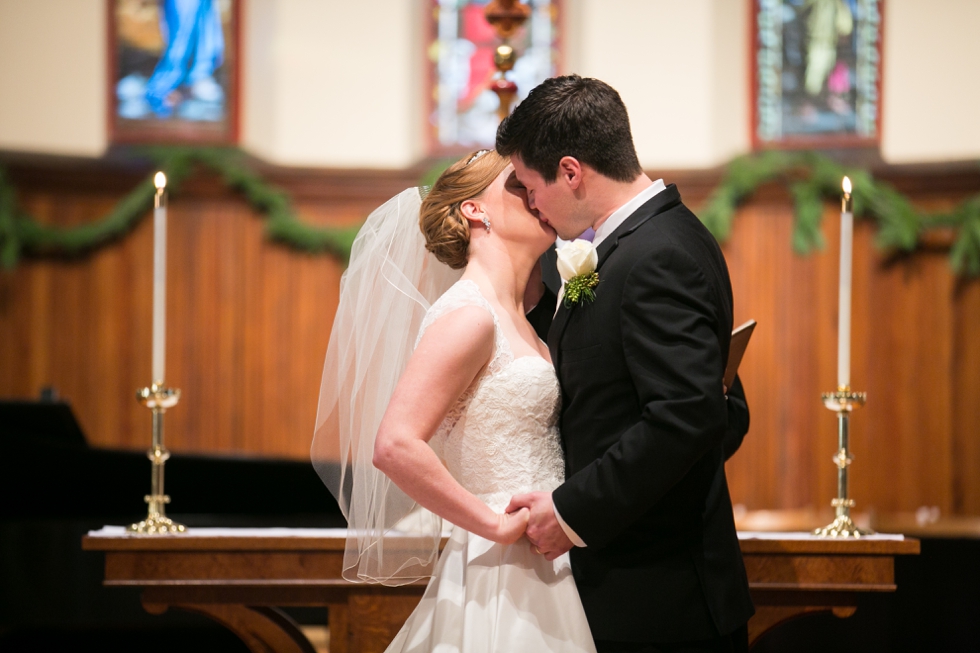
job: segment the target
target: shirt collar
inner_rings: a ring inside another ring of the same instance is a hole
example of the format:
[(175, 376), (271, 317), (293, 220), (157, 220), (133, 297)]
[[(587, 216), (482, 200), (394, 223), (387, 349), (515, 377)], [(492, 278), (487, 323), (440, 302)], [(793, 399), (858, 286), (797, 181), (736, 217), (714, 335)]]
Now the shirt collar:
[(663, 179), (658, 179), (611, 214), (596, 230), (592, 243), (596, 247), (611, 234), (631, 215), (644, 204), (666, 188)]

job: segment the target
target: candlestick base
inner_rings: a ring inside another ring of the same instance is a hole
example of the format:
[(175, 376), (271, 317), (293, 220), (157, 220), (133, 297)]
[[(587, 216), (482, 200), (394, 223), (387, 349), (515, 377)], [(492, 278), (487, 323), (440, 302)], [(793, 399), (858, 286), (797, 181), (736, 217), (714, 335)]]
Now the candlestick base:
[(184, 525), (173, 521), (165, 516), (159, 515), (149, 515), (146, 519), (130, 525), (128, 530), (133, 533), (144, 535), (160, 535), (184, 533), (187, 529)]
[(857, 539), (863, 536), (874, 534), (874, 531), (858, 528), (848, 514), (841, 514), (832, 523), (825, 527), (816, 529), (813, 534), (820, 537), (839, 538), (852, 538)]

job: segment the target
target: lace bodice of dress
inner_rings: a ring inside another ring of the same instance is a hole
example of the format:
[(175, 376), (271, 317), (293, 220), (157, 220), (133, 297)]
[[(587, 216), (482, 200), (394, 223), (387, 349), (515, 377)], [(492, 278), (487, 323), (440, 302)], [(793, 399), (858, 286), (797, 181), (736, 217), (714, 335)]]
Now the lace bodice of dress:
[(495, 313), (474, 282), (461, 279), (431, 306), (422, 323), (419, 336), (437, 319), (458, 308), (478, 305), (491, 313), (494, 322), (495, 344), (493, 357), (487, 367), (460, 398), (444, 420), (431, 442), (434, 450), (442, 457), (453, 476), (467, 489), (482, 499), (495, 510), (502, 511), (514, 494), (538, 490), (550, 491), (562, 482), (564, 475), (563, 458), (556, 425), (560, 408), (560, 390), (552, 364), (537, 356), (526, 356), (515, 359)]

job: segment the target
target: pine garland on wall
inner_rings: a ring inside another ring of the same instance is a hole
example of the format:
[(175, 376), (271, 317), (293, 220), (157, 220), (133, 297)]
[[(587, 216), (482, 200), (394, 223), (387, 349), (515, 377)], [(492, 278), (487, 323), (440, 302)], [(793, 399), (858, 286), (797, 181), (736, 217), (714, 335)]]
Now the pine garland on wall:
[(950, 254), (951, 266), (958, 275), (980, 276), (980, 194), (965, 200), (948, 213), (920, 214), (907, 198), (888, 184), (876, 180), (866, 171), (842, 166), (826, 156), (813, 152), (791, 152), (769, 151), (737, 158), (728, 164), (721, 182), (699, 213), (701, 219), (721, 243), (728, 239), (737, 207), (761, 186), (775, 181), (787, 185), (794, 200), (794, 226), (792, 245), (798, 253), (805, 254), (824, 246), (820, 228), (826, 199), (838, 201), (841, 195), (841, 180), (846, 174), (853, 181), (854, 216), (873, 219), (877, 225), (876, 246), (888, 250), (910, 252), (917, 248), (924, 233), (936, 229), (952, 229), (956, 235)]
[[(815, 152), (770, 152), (741, 156), (728, 164), (721, 182), (698, 214), (719, 241), (727, 241), (738, 206), (764, 184), (776, 182), (787, 185), (794, 200), (793, 248), (802, 255), (824, 246), (820, 229), (826, 201), (839, 199), (841, 178), (847, 174), (854, 184), (854, 215), (874, 220), (877, 227), (876, 245), (884, 249), (909, 252), (916, 250), (924, 233), (934, 229), (953, 229), (956, 238), (950, 252), (951, 265), (958, 275), (980, 276), (980, 193), (964, 201), (947, 214), (920, 214), (903, 194), (862, 170), (847, 168)], [(191, 148), (161, 147), (146, 149), (147, 156), (168, 176), (168, 188), (173, 194), (198, 165), (218, 173), (226, 185), (238, 191), (255, 210), (265, 216), (268, 237), (294, 248), (311, 253), (327, 253), (346, 261), (357, 229), (312, 226), (298, 218), (287, 193), (269, 184), (249, 168), (240, 150), (221, 148)], [(78, 254), (91, 251), (126, 233), (150, 214), (154, 190), (150, 175), (140, 183), (105, 216), (95, 222), (75, 227), (56, 227), (41, 224), (18, 208), (14, 188), (0, 168), (0, 264), (12, 269), (23, 255)], [(444, 162), (427, 172), (422, 183), (431, 183), (446, 166)]]
[[(181, 184), (199, 165), (218, 173), (226, 185), (240, 193), (255, 210), (266, 217), (266, 230), (269, 237), (297, 249), (314, 253), (329, 253), (346, 261), (358, 227), (338, 228), (313, 226), (300, 220), (296, 214), (287, 193), (267, 183), (249, 168), (240, 150), (225, 148), (176, 147), (157, 147), (144, 150), (156, 169), (166, 172), (169, 192), (176, 195)], [(4, 172), (0, 168), (0, 263), (7, 269), (14, 267), (22, 255), (68, 254), (75, 255), (93, 250), (126, 233), (140, 221), (150, 215), (155, 191), (151, 175), (142, 181), (105, 216), (91, 223), (74, 227), (43, 226), (16, 206), (14, 190)]]

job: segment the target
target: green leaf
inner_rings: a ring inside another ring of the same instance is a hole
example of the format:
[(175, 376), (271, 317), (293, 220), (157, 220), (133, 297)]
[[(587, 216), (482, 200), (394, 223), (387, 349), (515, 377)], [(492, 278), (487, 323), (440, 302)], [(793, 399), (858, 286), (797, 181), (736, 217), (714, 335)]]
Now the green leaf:
[[(269, 234), (277, 240), (295, 248), (312, 252), (328, 252), (346, 261), (357, 228), (316, 227), (306, 224), (296, 216), (287, 193), (267, 183), (249, 167), (242, 153), (238, 149), (211, 147), (157, 146), (143, 148), (138, 151), (167, 174), (169, 194), (178, 195), (181, 183), (199, 166), (214, 170), (228, 186), (241, 193), (253, 208), (267, 217)], [(99, 247), (125, 234), (149, 215), (155, 192), (151, 175), (142, 181), (105, 216), (87, 224), (71, 227), (44, 226), (28, 216), (17, 219), (13, 191), (4, 173), (0, 169), (0, 264), (14, 266), (23, 249), (40, 254), (50, 252), (79, 253)]]
[(824, 206), (818, 185), (814, 181), (794, 183), (791, 187), (791, 192), (794, 197), (795, 218), (792, 240), (794, 251), (801, 254), (805, 254), (824, 246), (824, 240), (820, 228), (822, 221)]

